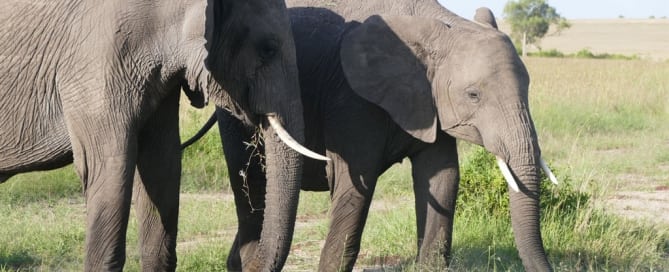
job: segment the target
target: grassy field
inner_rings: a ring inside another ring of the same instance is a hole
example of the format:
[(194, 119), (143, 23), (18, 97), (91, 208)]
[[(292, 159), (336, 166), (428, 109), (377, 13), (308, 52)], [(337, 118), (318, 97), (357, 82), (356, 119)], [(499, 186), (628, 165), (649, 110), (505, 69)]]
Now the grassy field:
[[(553, 199), (567, 199), (568, 205), (549, 202), (543, 212), (542, 229), (550, 260), (558, 271), (669, 271), (669, 197), (669, 143), (669, 62), (652, 60), (607, 60), (527, 58), (525, 62), (532, 77), (531, 108), (544, 156), (551, 164), (562, 183), (556, 187), (549, 186)], [(0, 271), (59, 271), (82, 270), (85, 210), (79, 182), (71, 167), (54, 171), (19, 175), (0, 185), (0, 210), (3, 220), (0, 230)], [(185, 153), (178, 251), (180, 271), (223, 271), (235, 228), (235, 215), (217, 133), (213, 131)], [(494, 169), (476, 168), (483, 154), (475, 147), (461, 143), (464, 179), (490, 178), (490, 189), (482, 192), (463, 182), (455, 229), (453, 271), (516, 271), (522, 268), (516, 252), (508, 216), (491, 210), (481, 202), (468, 201), (480, 193), (505, 196), (506, 188)], [(437, 267), (416, 267), (412, 261), (416, 251), (413, 200), (408, 162), (392, 167), (380, 180), (364, 236), (357, 268), (384, 267), (388, 271), (442, 271)], [(320, 249), (327, 231), (328, 193), (301, 193), (297, 229), (285, 271), (316, 271)], [(191, 136), (208, 117), (212, 109), (202, 110), (183, 109), (182, 128), (184, 137)], [(131, 215), (126, 271), (138, 271), (136, 223)], [(633, 192), (647, 209), (636, 211), (636, 206), (624, 205), (617, 209), (615, 203), (624, 203)], [(577, 192), (589, 195), (589, 201), (569, 198)], [(651, 197), (659, 197), (659, 207), (651, 206)]]

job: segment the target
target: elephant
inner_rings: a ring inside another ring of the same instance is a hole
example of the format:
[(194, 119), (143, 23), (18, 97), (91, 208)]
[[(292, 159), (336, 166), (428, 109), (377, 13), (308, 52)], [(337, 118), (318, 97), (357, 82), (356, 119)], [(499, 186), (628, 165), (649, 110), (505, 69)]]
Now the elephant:
[[(329, 162), (305, 160), (302, 190), (330, 191), (332, 203), (330, 229), (320, 257), (319, 271), (352, 271), (360, 246), (360, 240), (377, 179), (390, 166), (406, 157), (411, 160), (418, 228), (418, 262), (425, 262), (436, 254), (449, 261), (459, 177), (456, 138), (480, 145), (496, 156), (510, 189), (511, 216), (515, 239), (525, 269), (529, 271), (552, 271), (544, 250), (539, 221), (539, 168), (557, 182), (542, 158), (528, 103), (529, 74), (509, 38), (497, 29), (494, 17), (488, 9), (478, 9), (475, 23), (444, 10), (443, 16), (426, 17), (414, 12), (407, 17), (402, 11), (369, 17), (361, 23), (356, 16), (348, 17), (333, 8), (335, 4), (325, 7), (289, 7), (296, 48), (304, 113), (306, 146), (331, 158)], [(218, 110), (191, 142), (199, 137), (218, 121), (225, 156), (230, 173), (244, 172), (241, 176), (231, 175), (230, 180), (235, 196), (239, 221), (238, 233), (228, 259), (228, 268), (233, 271), (239, 270), (240, 253), (243, 259), (246, 245), (258, 239), (264, 208), (269, 207), (262, 200), (265, 182), (261, 164), (245, 144), (255, 134), (223, 109)], [(354, 13), (369, 6), (340, 5)], [(392, 7), (398, 1), (377, 8)], [(437, 14), (423, 11), (423, 15)]]
[(139, 225), (139, 241), (142, 270), (175, 271), (181, 157), (178, 118), (181, 89), (194, 107), (204, 107), (210, 100), (217, 106), (228, 109), (247, 126), (260, 127), (265, 140), (267, 156), (267, 199), (269, 212), (277, 216), (266, 218), (260, 241), (246, 267), (250, 271), (281, 270), (290, 249), (304, 158), (292, 149), (304, 141), (304, 126), (294, 46), (287, 9), (283, 0), (180, 0), (167, 2), (154, 0), (67, 1), (63, 0), (39, 1), (3, 0), (0, 6), (0, 109), (0, 183), (19, 173), (58, 168), (73, 162), (82, 182), (86, 203), (86, 233), (84, 270), (89, 271), (121, 271), (125, 261), (125, 240), (131, 201), (135, 203)]

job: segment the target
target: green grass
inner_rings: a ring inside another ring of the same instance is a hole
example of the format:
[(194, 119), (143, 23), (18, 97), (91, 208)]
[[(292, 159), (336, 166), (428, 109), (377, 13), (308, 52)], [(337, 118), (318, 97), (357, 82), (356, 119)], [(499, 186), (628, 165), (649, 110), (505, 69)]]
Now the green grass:
[(667, 165), (669, 153), (669, 122), (669, 81), (666, 76), (669, 72), (669, 63), (645, 61), (589, 60), (541, 59), (529, 58), (525, 61), (532, 76), (531, 97), (532, 112), (545, 156), (561, 168), (568, 169), (571, 176), (586, 183), (588, 179), (596, 178), (599, 182), (610, 181), (607, 185), (627, 187), (643, 187), (645, 182), (640, 180), (638, 184), (629, 183), (619, 177), (630, 173), (644, 175), (651, 179), (668, 174), (657, 165)]
[[(220, 141), (220, 136), (216, 125), (205, 136), (185, 150), (184, 149), (182, 164), (182, 191), (189, 192), (199, 192), (203, 191), (212, 192), (231, 192), (226, 178), (228, 174), (227, 166), (225, 162)], [(182, 142), (184, 142), (195, 134), (204, 124), (213, 113), (214, 107), (210, 106), (203, 110), (195, 109), (191, 107), (182, 107), (180, 115), (182, 116), (180, 124)], [(187, 102), (182, 101), (182, 105), (188, 105)]]
[[(0, 271), (27, 270), (64, 271), (81, 270), (83, 261), (83, 250), (85, 235), (85, 210), (83, 197), (74, 197), (57, 200), (52, 199), (14, 205), (0, 205), (0, 212), (3, 216), (3, 226), (0, 230)], [(207, 267), (214, 260), (221, 262), (216, 256), (226, 254), (233, 239), (236, 228), (235, 210), (231, 199), (220, 194), (184, 194), (181, 201), (179, 227), (179, 244), (178, 251), (181, 271), (195, 271), (187, 268)], [(139, 255), (137, 249), (137, 223), (132, 212), (127, 237), (127, 250), (126, 271), (139, 271)], [(205, 254), (201, 253), (213, 248), (225, 249)], [(209, 269), (197, 269), (197, 271), (221, 271), (213, 268)]]
[(13, 177), (5, 184), (0, 184), (0, 203), (6, 203), (9, 205), (19, 205), (42, 201), (57, 201), (61, 199), (75, 197), (82, 194), (82, 190), (81, 183), (71, 165), (57, 170), (23, 174)]
[[(669, 230), (663, 225), (617, 217), (604, 211), (605, 201), (620, 191), (654, 191), (657, 186), (669, 186), (669, 114), (669, 63), (637, 60), (620, 60), (529, 58), (524, 60), (532, 77), (530, 103), (544, 158), (551, 164), (562, 184), (556, 186), (544, 183), (542, 226), (544, 241), (550, 260), (557, 271), (669, 271)], [(19, 175), (0, 185), (0, 213), (4, 217), (0, 233), (0, 271), (61, 271), (80, 270), (83, 259), (84, 221), (85, 211), (80, 182), (70, 166), (59, 170)], [(178, 251), (180, 271), (223, 271), (236, 228), (235, 212), (230, 193), (218, 133), (215, 129), (184, 153)], [(513, 240), (513, 235), (505, 206), (507, 188), (489, 156), (476, 147), (460, 143), (462, 182), (454, 233), (452, 271), (516, 271), (522, 269)], [(371, 210), (363, 238), (358, 267), (383, 266), (389, 271), (443, 271), (440, 265), (420, 267), (413, 263), (416, 250), (414, 204), (409, 163), (405, 162), (393, 167), (380, 178), (373, 203), (381, 207)], [(313, 271), (317, 269), (320, 250), (328, 230), (329, 193), (302, 192), (295, 236), (285, 271)], [(214, 109), (195, 110), (184, 107), (181, 126), (183, 139), (192, 136), (206, 120)], [(126, 271), (139, 271), (136, 223), (133, 214), (129, 229)]]

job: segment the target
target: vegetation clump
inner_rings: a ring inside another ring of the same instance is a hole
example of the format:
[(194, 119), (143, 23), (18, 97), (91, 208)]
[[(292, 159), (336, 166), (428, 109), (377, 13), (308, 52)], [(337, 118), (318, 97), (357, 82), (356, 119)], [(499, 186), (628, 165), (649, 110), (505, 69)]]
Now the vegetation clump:
[[(464, 162), (461, 169), (461, 176), (457, 208), (464, 212), (486, 213), (492, 216), (503, 218), (509, 215), (509, 202), (507, 184), (497, 167), (494, 155), (481, 148), (477, 148)], [(550, 182), (546, 176), (542, 175), (540, 200), (542, 211), (550, 209), (559, 211), (564, 214), (574, 214), (579, 209), (587, 206), (590, 198), (589, 194), (576, 190), (568, 177), (560, 176), (560, 184), (556, 186)]]
[(621, 54), (599, 53), (601, 54), (594, 53), (589, 50), (584, 48), (574, 53), (570, 54), (566, 54), (561, 52), (556, 49), (545, 50), (541, 50), (537, 52), (528, 52), (528, 56), (537, 57), (562, 58), (571, 58), (594, 59), (604, 59), (627, 60), (636, 60), (640, 59), (638, 55), (625, 55)]

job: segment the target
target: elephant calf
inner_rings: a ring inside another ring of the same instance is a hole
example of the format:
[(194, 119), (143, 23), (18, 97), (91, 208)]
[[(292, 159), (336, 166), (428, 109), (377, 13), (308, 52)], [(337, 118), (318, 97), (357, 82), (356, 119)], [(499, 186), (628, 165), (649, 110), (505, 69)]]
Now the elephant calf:
[[(515, 237), (525, 268), (530, 271), (551, 269), (544, 251), (539, 223), (539, 170), (542, 163), (536, 132), (530, 114), (528, 100), (529, 75), (508, 37), (495, 28), (494, 16), (476, 16), (482, 19), (478, 24), (453, 15), (448, 24), (442, 21), (423, 17), (391, 16), (372, 16), (363, 22), (347, 22), (340, 14), (324, 8), (292, 8), (290, 12), (296, 47), (304, 113), (306, 146), (318, 152), (325, 152), (333, 160), (327, 163), (311, 160), (305, 161), (302, 190), (330, 190), (332, 202), (330, 230), (320, 259), (320, 271), (352, 270), (359, 251), (360, 241), (377, 178), (393, 164), (407, 157), (411, 160), (418, 228), (419, 261), (424, 261), (436, 252), (448, 261), (459, 178), (456, 138), (481, 145), (497, 156), (510, 184), (511, 214)], [(239, 264), (258, 242), (263, 216), (264, 199), (264, 175), (257, 161), (246, 164), (253, 156), (244, 144), (254, 133), (220, 108), (216, 113), (230, 174), (248, 170), (245, 179), (233, 174), (231, 181), (237, 203), (239, 229), (228, 263), (230, 269), (239, 270)]]

